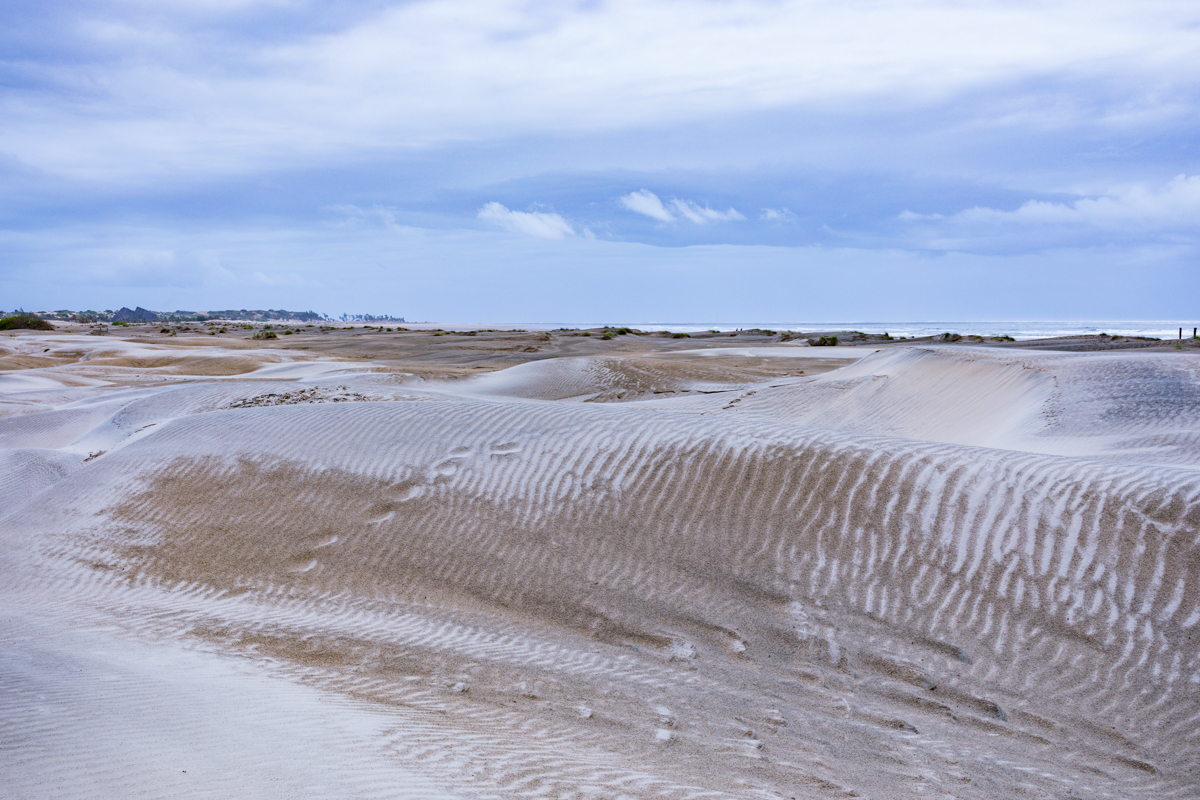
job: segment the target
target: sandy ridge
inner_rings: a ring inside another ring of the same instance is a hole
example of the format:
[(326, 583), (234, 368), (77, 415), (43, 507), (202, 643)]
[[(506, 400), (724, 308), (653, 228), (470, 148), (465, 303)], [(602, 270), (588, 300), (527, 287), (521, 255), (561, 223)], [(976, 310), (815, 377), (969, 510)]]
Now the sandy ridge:
[[(0, 455), (21, 474), (0, 484), (0, 496), (28, 498), (6, 510), (1, 599), (9, 614), (76, 646), (70, 618), (105, 619), (114, 636), (202, 659), (238, 654), (265, 679), (352, 701), (333, 716), (348, 725), (360, 707), (387, 720), (386, 730), (339, 752), (374, 797), (388, 770), (401, 767), (426, 783), (411, 796), (530, 797), (1000, 797), (1192, 797), (1200, 776), (1200, 474), (1194, 442), (1197, 382), (1188, 356), (971, 352), (951, 347), (884, 351), (842, 369), (800, 376), (799, 360), (752, 381), (740, 366), (714, 382), (721, 359), (677, 353), (622, 367), (619, 358), (547, 360), (515, 372), (447, 382), (318, 366), (307, 382), (208, 381), (64, 398), (42, 387), (54, 408), (0, 418)], [(12, 785), (39, 786), (36, 753), (71, 740), (67, 726), (19, 723), (8, 740)], [(57, 790), (83, 797), (89, 784), (137, 790), (158, 784), (81, 759), (55, 762)], [(0, 678), (26, 699), (33, 673), (10, 666), (33, 646), (8, 642)], [(129, 680), (111, 697), (132, 705), (157, 702)], [(212, 718), (189, 716), (180, 729), (211, 742)], [(242, 400), (289, 393), (308, 402), (256, 408)], [(286, 704), (260, 709), (265, 727), (290, 717)], [(379, 400), (314, 403), (344, 391)], [(34, 700), (23, 699), (0, 711), (15, 721)], [(101, 707), (75, 692), (80, 719)], [(115, 756), (139, 775), (135, 752)], [(201, 796), (174, 782), (169, 796)], [(211, 764), (231, 757), (207, 744)]]

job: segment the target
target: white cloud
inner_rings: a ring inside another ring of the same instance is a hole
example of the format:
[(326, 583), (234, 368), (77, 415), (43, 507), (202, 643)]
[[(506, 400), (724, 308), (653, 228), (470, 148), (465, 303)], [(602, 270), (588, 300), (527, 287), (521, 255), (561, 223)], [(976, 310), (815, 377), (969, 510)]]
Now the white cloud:
[(924, 214), (917, 213), (910, 210), (905, 210), (898, 215), (898, 219), (907, 222), (912, 222), (945, 219), (944, 215), (938, 213)]
[[(81, 13), (72, 46), (89, 55), (83, 65), (67, 47), (21, 63), (31, 90), (6, 89), (5, 124), (0, 132), (0, 148), (47, 171), (104, 178), (134, 174), (156, 179), (165, 170), (207, 175), (310, 162), (313, 156), (396, 149), (442, 142), (563, 131), (611, 131), (791, 107), (873, 107), (885, 96), (900, 105), (1054, 77), (1159, 87), (1145, 105), (1169, 110), (1196, 85), (1200, 69), (1200, 28), (1195, 25), (1195, 4), (1178, 0), (1047, 0), (1043, 2), (924, 0), (902, 3), (843, 3), (832, 0), (687, 4), (685, 14), (676, 0), (616, 0), (599, 4), (532, 4), (519, 0), (468, 0), (367, 4), (335, 26), (264, 36), (240, 16), (248, 5), (266, 12), (280, 3), (228, 0), (199, 4), (174, 0), (164, 13), (145, 14), (143, 2), (90, 5)], [(210, 16), (226, 16), (234, 38), (217, 37), (188, 10), (200, 4)]]
[(763, 221), (778, 223), (789, 222), (793, 222), (797, 219), (796, 215), (787, 208), (784, 207), (780, 209), (770, 208), (763, 208), (760, 215), (759, 219)]
[(493, 201), (486, 204), (477, 214), (479, 219), (498, 225), (512, 232), (545, 239), (561, 239), (567, 236), (574, 236), (575, 232), (571, 225), (558, 213), (514, 211), (497, 202)]
[(1200, 175), (1192, 176), (1179, 175), (1159, 189), (1135, 186), (1121, 188), (1099, 197), (1080, 199), (1068, 204), (1031, 200), (1012, 212), (977, 207), (960, 212), (955, 218), (968, 223), (1049, 225), (1061, 224), (1112, 227), (1133, 227), (1147, 230), (1184, 229), (1200, 234)]
[(359, 224), (365, 221), (377, 221), (386, 227), (397, 231), (408, 230), (407, 226), (399, 224), (392, 209), (378, 205), (368, 208), (363, 208), (353, 204), (336, 204), (326, 207), (326, 210), (342, 215), (342, 219), (332, 224), (345, 226)]
[(1010, 211), (987, 207), (973, 207), (951, 214), (902, 212), (897, 218), (906, 226), (912, 242), (924, 248), (965, 252), (1032, 252), (1064, 247), (1124, 245), (1141, 247), (1168, 244), (1200, 244), (1200, 176), (1179, 176), (1157, 187), (1138, 185), (1119, 187), (1102, 194), (1066, 202), (1031, 200)]
[(659, 198), (653, 192), (643, 189), (621, 197), (620, 201), (623, 206), (630, 210), (663, 222), (674, 222), (674, 217), (664, 206)]
[(711, 222), (721, 222), (740, 221), (746, 219), (742, 214), (732, 207), (722, 212), (689, 200), (673, 199), (665, 205), (655, 194), (645, 188), (621, 197), (620, 202), (625, 208), (663, 222), (675, 222), (679, 217), (696, 224), (705, 224)]
[(710, 222), (719, 222), (740, 221), (746, 219), (743, 215), (731, 207), (725, 212), (718, 211), (706, 206), (702, 207), (691, 201), (673, 199), (670, 204), (671, 208), (681, 216), (696, 224), (704, 224)]
[(1030, 200), (1011, 212), (982, 206), (966, 209), (948, 217), (940, 214), (919, 214), (909, 211), (899, 214), (899, 220), (910, 222), (946, 223), (953, 226), (979, 228), (1053, 226), (1082, 226), (1121, 230), (1159, 231), (1170, 230), (1200, 234), (1200, 175), (1186, 176), (1181, 174), (1158, 189), (1139, 185), (1117, 188), (1104, 195), (1084, 198), (1067, 203)]

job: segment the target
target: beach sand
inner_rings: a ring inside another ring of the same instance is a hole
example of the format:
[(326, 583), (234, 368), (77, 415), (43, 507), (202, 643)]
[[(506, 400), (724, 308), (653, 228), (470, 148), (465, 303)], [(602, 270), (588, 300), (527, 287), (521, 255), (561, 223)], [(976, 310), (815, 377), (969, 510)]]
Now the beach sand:
[(262, 342), (244, 328), (193, 325), (172, 335), (155, 326), (90, 335), (86, 325), (0, 336), (0, 795), (15, 798), (1194, 798), (1200, 795), (1200, 350), (1091, 340), (1050, 343), (856, 341), (852, 347), (814, 347), (765, 332), (685, 337), (594, 332), (457, 332), (306, 328)]

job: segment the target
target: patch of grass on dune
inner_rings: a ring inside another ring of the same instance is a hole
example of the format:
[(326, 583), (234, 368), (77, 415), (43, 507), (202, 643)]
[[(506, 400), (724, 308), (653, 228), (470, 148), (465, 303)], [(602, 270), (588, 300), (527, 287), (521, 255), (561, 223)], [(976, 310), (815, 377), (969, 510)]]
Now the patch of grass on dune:
[(20, 313), (0, 319), (0, 330), (13, 330), (20, 329), (43, 330), (54, 330), (54, 326), (48, 321), (34, 315), (25, 313)]

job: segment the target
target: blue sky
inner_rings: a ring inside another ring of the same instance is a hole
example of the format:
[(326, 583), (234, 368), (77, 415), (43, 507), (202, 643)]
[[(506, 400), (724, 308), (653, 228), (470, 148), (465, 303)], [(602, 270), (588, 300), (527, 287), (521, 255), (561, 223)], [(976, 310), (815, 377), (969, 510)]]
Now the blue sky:
[(0, 308), (175, 308), (284, 307), (438, 320), (739, 321), (1195, 317), (1200, 290), (1200, 4), (1179, 1), (833, 2), (415, 2), (296, 0), (101, 0), (86, 3), (9, 0), (0, 43)]

